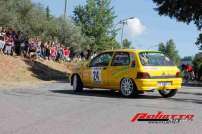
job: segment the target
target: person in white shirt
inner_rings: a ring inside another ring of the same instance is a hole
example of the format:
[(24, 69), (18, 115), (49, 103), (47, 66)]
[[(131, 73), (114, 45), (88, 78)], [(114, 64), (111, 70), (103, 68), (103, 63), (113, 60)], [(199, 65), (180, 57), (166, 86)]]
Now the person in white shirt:
[(2, 53), (5, 45), (5, 41), (3, 36), (1, 34), (0, 37), (0, 53)]
[(8, 34), (7, 36), (6, 34), (5, 41), (5, 45), (4, 54), (8, 55), (12, 55), (12, 47), (14, 46), (14, 42), (12, 36)]

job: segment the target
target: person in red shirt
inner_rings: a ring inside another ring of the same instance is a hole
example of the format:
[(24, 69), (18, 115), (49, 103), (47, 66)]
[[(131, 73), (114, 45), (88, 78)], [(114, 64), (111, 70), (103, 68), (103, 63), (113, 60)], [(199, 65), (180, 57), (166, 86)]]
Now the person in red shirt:
[(185, 64), (185, 69), (187, 73), (188, 77), (188, 79), (194, 80), (195, 76), (193, 69), (193, 67), (191, 65), (187, 64), (186, 66)]
[(192, 72), (193, 70), (192, 66), (190, 65), (188, 65), (187, 70), (188, 72)]
[(57, 53), (57, 49), (55, 45), (53, 43), (50, 49), (50, 55), (52, 60), (56, 60)]
[(64, 58), (66, 61), (70, 61), (70, 57), (69, 59), (70, 54), (70, 50), (66, 48), (63, 48), (63, 54)]

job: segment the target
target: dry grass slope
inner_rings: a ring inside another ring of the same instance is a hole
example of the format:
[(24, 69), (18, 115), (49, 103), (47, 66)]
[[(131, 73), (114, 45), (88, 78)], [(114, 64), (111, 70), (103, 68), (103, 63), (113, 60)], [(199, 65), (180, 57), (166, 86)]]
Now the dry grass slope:
[(67, 64), (62, 63), (58, 63), (51, 61), (39, 60), (32, 62), (28, 59), (27, 59), (20, 57), (6, 56), (0, 55), (0, 84), (24, 83), (26, 82), (33, 83), (47, 81), (64, 81), (68, 80), (68, 75), (70, 72), (67, 68)]

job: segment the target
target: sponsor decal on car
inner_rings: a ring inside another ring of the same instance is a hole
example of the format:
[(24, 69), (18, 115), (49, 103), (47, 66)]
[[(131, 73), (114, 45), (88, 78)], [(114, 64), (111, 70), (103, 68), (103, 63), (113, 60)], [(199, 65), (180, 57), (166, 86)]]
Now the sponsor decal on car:
[(96, 83), (100, 83), (101, 81), (101, 74), (102, 68), (98, 67), (93, 67), (92, 70), (91, 77), (93, 82)]

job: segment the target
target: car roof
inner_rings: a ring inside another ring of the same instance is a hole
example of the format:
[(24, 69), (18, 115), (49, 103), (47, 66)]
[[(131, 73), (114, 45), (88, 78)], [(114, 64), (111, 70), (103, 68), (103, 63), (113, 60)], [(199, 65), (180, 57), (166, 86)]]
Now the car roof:
[[(119, 51), (124, 52), (139, 52), (137, 53), (142, 52), (159, 52), (161, 51), (153, 50), (148, 50), (134, 49), (116, 49), (114, 50), (109, 50), (103, 51), (106, 52), (121, 52)], [(103, 53), (103, 52), (102, 52), (102, 53)]]

